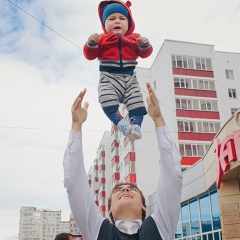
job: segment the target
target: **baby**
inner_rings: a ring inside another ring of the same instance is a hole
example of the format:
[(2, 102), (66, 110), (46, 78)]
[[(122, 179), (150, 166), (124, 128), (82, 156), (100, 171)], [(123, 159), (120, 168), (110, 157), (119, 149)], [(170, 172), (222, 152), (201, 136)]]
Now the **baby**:
[[(130, 8), (131, 4), (131, 1), (124, 2), (117, 0), (112, 0), (108, 1), (101, 1), (98, 7), (98, 13), (102, 25), (103, 33), (99, 35), (98, 33), (93, 34), (89, 37), (87, 42), (84, 46), (84, 55), (89, 61), (98, 58), (100, 64), (99, 69), (100, 73), (100, 77), (98, 90), (99, 94), (99, 101), (104, 112), (111, 121), (116, 125), (123, 135), (129, 137), (130, 140), (136, 140), (142, 138), (141, 129), (141, 125), (144, 117), (147, 113), (143, 100), (143, 96), (134, 70), (137, 64), (136, 60), (138, 57), (145, 58), (150, 56), (153, 50), (153, 49), (147, 38), (141, 36), (137, 33), (134, 33), (135, 25)], [(123, 118), (119, 111), (119, 103), (125, 104), (129, 114), (130, 122)]]

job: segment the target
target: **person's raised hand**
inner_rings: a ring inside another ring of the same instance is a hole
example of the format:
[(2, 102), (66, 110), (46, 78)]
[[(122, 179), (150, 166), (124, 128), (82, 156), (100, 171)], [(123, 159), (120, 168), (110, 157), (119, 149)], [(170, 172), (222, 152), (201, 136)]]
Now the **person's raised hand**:
[(149, 44), (149, 40), (145, 37), (141, 37), (141, 36), (137, 38), (137, 42), (139, 46), (143, 46), (147, 44)]
[(146, 85), (148, 90), (149, 96), (147, 97), (148, 111), (148, 112), (150, 116), (153, 120), (155, 124), (156, 127), (162, 126), (166, 125), (165, 124), (160, 108), (159, 101), (154, 92), (150, 84), (150, 83), (147, 82)]
[(71, 109), (72, 115), (72, 130), (75, 131), (81, 131), (82, 129), (82, 125), (85, 121), (87, 118), (87, 110), (89, 105), (88, 102), (85, 102), (83, 106), (82, 105), (83, 99), (86, 92), (87, 91), (86, 88), (82, 91), (81, 91), (75, 100), (73, 104)]
[(99, 34), (97, 33), (95, 33), (91, 35), (88, 39), (88, 41), (93, 43), (97, 43), (99, 39)]

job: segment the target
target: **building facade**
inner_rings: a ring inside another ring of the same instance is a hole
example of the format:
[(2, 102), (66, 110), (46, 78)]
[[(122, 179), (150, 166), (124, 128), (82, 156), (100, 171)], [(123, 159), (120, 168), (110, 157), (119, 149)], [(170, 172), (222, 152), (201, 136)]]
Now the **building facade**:
[(240, 175), (240, 107), (234, 116), (230, 117), (217, 134), (211, 144), (207, 152), (203, 158), (187, 170), (183, 172), (183, 180), (181, 210), (179, 217), (178, 225), (175, 237), (178, 239), (230, 239), (235, 240), (240, 239), (240, 181), (239, 183)]
[(69, 222), (63, 221), (65, 222), (61, 222), (61, 211), (42, 210), (38, 210), (34, 207), (21, 207), (20, 212), (19, 235), (19, 240), (50, 240), (54, 239), (57, 234), (63, 232), (69, 232)]
[[(216, 177), (218, 165), (214, 156), (213, 141), (216, 137), (229, 131), (227, 126), (232, 116), (240, 106), (238, 97), (240, 89), (240, 53), (217, 52), (212, 45), (166, 40), (159, 51), (155, 60), (150, 68), (137, 68), (136, 72), (145, 100), (148, 94), (145, 82), (150, 82), (160, 102), (161, 110), (172, 136), (178, 147), (182, 157), (182, 167), (184, 178), (182, 201), (182, 207), (176, 234), (176, 239), (228, 239), (231, 227), (238, 227), (239, 225), (228, 225), (226, 236), (223, 214), (221, 206), (222, 202), (222, 189), (216, 183)], [(88, 172), (89, 183), (93, 191), (96, 202), (103, 216), (107, 216), (106, 207), (106, 199), (109, 195), (112, 186), (119, 182), (131, 182), (136, 183), (146, 196), (147, 207), (147, 215), (152, 213), (155, 203), (155, 194), (159, 173), (159, 156), (153, 121), (147, 114), (142, 125), (142, 139), (133, 142), (121, 135), (116, 127), (112, 125), (110, 143), (103, 138), (100, 146), (110, 146), (108, 154), (99, 147), (93, 168)], [(238, 213), (238, 199), (234, 203), (231, 199), (225, 214), (232, 207)], [(122, 104), (119, 111), (128, 119), (127, 110)], [(238, 183), (234, 181), (234, 194), (238, 192)], [(100, 176), (100, 172), (105, 174), (104, 179)], [(104, 168), (100, 167), (104, 160)], [(101, 197), (104, 201), (99, 205)], [(228, 202), (228, 196), (224, 201)], [(233, 220), (238, 224), (238, 220)]]

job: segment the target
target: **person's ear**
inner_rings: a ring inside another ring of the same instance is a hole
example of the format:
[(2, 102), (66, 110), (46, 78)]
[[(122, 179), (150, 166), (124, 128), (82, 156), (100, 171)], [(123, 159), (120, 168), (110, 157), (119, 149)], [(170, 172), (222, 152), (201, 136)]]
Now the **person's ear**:
[(142, 206), (142, 211), (146, 212), (146, 207)]
[(111, 208), (108, 213), (109, 213), (110, 216), (112, 213)]

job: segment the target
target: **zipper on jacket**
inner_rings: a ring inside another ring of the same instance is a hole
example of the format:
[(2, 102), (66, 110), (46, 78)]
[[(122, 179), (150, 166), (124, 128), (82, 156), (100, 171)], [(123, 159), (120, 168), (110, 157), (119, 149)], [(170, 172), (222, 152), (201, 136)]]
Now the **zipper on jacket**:
[(123, 66), (122, 57), (122, 53), (121, 40), (122, 42), (121, 34), (119, 33), (117, 33), (119, 41), (118, 47), (119, 51), (120, 59), (120, 66), (122, 69)]

